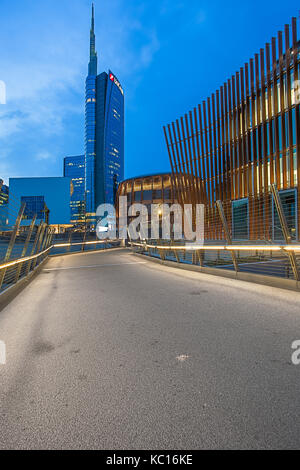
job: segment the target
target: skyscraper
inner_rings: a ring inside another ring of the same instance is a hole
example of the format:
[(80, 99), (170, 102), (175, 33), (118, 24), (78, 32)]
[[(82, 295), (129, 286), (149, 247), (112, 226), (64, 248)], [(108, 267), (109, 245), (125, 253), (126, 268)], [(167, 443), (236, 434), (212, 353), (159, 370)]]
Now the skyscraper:
[(114, 203), (118, 184), (124, 177), (124, 93), (120, 83), (114, 74), (110, 71), (97, 75), (97, 54), (95, 48), (94, 15), (94, 7), (93, 5), (90, 35), (90, 61), (88, 67), (88, 75), (86, 81), (85, 118), (85, 188), (86, 220), (89, 225), (96, 225), (96, 210), (99, 205), (105, 203)]

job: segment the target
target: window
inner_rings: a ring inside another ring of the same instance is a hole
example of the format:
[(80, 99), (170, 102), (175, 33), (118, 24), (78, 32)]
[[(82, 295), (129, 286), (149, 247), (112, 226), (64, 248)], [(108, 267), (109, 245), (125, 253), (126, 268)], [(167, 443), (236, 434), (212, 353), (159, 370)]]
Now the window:
[(153, 192), (153, 199), (155, 200), (159, 199), (158, 200), (162, 199), (162, 190), (160, 189), (154, 189)]
[(141, 191), (135, 191), (134, 195), (135, 201), (141, 201), (141, 195), (142, 195)]
[(164, 200), (170, 200), (171, 198), (171, 189), (164, 189)]
[[(287, 190), (279, 191), (279, 194), (283, 210), (286, 220), (288, 229), (293, 241), (297, 239), (297, 213), (296, 190), (294, 189), (292, 190)], [(282, 241), (284, 239), (278, 214), (275, 204), (273, 199), (273, 236), (274, 240)]]
[(143, 200), (152, 201), (152, 190), (144, 190), (143, 193)]
[(248, 207), (248, 199), (241, 199), (243, 200), (232, 201), (232, 233), (233, 239), (244, 240), (249, 239), (249, 230)]

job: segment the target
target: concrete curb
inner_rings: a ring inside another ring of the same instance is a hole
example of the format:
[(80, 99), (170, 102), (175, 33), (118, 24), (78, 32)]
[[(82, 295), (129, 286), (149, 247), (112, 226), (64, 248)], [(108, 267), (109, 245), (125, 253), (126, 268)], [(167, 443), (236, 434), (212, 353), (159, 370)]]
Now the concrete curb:
[(158, 264), (174, 268), (186, 270), (221, 277), (234, 279), (258, 284), (290, 290), (296, 291), (300, 292), (300, 282), (290, 279), (276, 278), (278, 277), (242, 272), (238, 272), (227, 270), (223, 270), (216, 268), (202, 267), (195, 265), (190, 265), (182, 263), (178, 263), (174, 261), (163, 260), (142, 254), (133, 252), (134, 255)]
[(46, 257), (37, 267), (24, 278), (20, 279), (17, 283), (9, 287), (4, 291), (0, 294), (0, 311), (4, 309), (6, 305), (22, 291), (39, 273), (42, 269), (50, 257)]

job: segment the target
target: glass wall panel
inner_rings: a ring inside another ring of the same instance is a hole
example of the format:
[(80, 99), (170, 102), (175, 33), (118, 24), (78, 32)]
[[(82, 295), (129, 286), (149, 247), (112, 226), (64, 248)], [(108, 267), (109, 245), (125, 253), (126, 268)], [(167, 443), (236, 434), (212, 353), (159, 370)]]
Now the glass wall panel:
[(233, 239), (241, 240), (245, 240), (249, 238), (249, 228), (248, 205), (248, 199), (241, 199), (243, 200), (232, 201), (232, 233)]
[[(293, 240), (297, 239), (297, 214), (296, 210), (297, 206), (296, 195), (296, 190), (285, 190), (279, 192), (279, 194), (286, 220), (289, 232)], [(278, 214), (276, 207), (273, 200), (273, 235), (274, 239), (280, 241), (284, 241), (284, 239)]]

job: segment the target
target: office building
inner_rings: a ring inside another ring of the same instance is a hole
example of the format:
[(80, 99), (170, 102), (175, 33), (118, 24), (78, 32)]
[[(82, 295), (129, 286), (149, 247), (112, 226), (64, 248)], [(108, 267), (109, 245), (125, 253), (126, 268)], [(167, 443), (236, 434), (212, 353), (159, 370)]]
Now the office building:
[(64, 158), (64, 177), (68, 177), (71, 178), (73, 189), (70, 202), (70, 222), (74, 224), (81, 224), (85, 222), (85, 155), (80, 155), (78, 156), (69, 156)]
[(85, 188), (86, 220), (89, 225), (96, 225), (96, 209), (100, 204), (109, 203), (114, 204), (118, 185), (124, 177), (124, 93), (119, 81), (113, 72), (97, 74), (97, 54), (95, 48), (94, 15), (94, 6), (92, 12), (92, 20), (90, 34), (90, 59), (86, 84), (85, 113)]
[(9, 196), (8, 217), (9, 227), (14, 225), (20, 208), (23, 202), (26, 204), (21, 225), (29, 225), (34, 215), (37, 216), (36, 223), (40, 223), (40, 221), (46, 221), (46, 212), (49, 211), (49, 225), (70, 225), (70, 202), (72, 190), (72, 183), (70, 178), (64, 177), (31, 177), (27, 178), (9, 178)]

